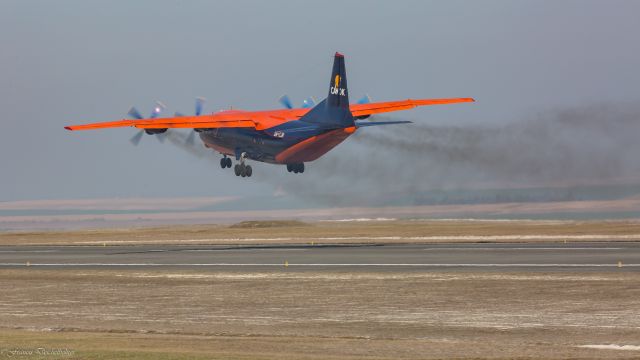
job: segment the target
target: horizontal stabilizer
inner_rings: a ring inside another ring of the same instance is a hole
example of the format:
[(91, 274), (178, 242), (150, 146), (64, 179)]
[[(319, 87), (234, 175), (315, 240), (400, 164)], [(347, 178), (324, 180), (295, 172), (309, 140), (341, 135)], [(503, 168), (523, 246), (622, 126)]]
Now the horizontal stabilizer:
[(386, 125), (403, 124), (414, 123), (411, 121), (394, 121), (376, 122), (372, 122), (366, 121), (368, 122), (356, 122), (355, 124), (357, 128), (364, 127), (376, 126), (381, 125)]

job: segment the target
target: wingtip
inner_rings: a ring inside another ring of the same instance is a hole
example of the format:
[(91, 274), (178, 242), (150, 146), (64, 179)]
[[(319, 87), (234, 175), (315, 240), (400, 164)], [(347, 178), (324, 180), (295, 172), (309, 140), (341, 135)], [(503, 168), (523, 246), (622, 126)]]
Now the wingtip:
[(64, 128), (67, 130), (72, 131), (73, 130), (71, 126), (65, 126)]
[(345, 58), (344, 57), (344, 55), (342, 53), (338, 52), (337, 52), (335, 53), (335, 57)]

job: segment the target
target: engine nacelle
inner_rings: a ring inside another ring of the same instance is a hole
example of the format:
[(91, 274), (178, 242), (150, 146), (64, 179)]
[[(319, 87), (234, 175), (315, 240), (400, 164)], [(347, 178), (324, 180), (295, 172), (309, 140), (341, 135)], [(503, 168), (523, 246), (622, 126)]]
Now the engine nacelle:
[(149, 135), (160, 134), (165, 133), (168, 129), (164, 128), (166, 129), (145, 129), (145, 133)]

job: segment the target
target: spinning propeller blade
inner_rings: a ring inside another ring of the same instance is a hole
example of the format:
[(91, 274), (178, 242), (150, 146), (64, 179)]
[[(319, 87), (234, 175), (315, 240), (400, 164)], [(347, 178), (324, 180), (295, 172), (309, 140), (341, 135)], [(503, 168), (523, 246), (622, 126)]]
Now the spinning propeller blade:
[(292, 109), (293, 107), (292, 103), (287, 94), (283, 95), (279, 98), (279, 102), (286, 108), (288, 109)]
[(316, 104), (316, 102), (314, 98), (313, 97), (309, 97), (303, 101), (302, 107), (305, 108), (311, 108), (315, 106)]
[(195, 110), (195, 114), (196, 116), (200, 116), (202, 113), (203, 107), (206, 100), (205, 98), (199, 97), (197, 99), (196, 97)]
[(142, 131), (138, 131), (130, 140), (130, 141), (134, 146), (138, 146), (144, 134), (144, 130), (140, 130)]
[[(151, 119), (155, 118), (167, 107), (161, 102), (156, 100), (156, 105), (153, 109), (150, 116)], [(130, 141), (134, 146), (138, 146), (145, 132), (143, 129), (134, 135), (130, 140)], [(144, 118), (141, 114), (135, 107), (131, 107), (127, 114), (132, 118), (139, 120), (144, 119)], [(164, 137), (157, 136), (159, 141), (164, 142)], [(165, 135), (163, 134), (155, 134), (158, 135)]]
[(156, 118), (166, 107), (164, 104), (159, 101), (156, 101), (156, 105), (153, 110), (151, 114), (150, 118)]
[(371, 99), (367, 93), (366, 95), (365, 95), (357, 101), (357, 104), (366, 104), (371, 103)]
[[(194, 113), (196, 116), (200, 116), (203, 112), (204, 106), (205, 101), (206, 103), (206, 99), (202, 97), (197, 97), (195, 101), (195, 109)], [(195, 144), (195, 136), (196, 132), (192, 129), (189, 134), (186, 140), (186, 144), (190, 146), (196, 145)], [(185, 115), (179, 112), (176, 112), (174, 116), (179, 117), (185, 116)], [(164, 137), (159, 137), (159, 140), (164, 141)], [(159, 134), (162, 135), (164, 134)]]
[(131, 107), (128, 113), (127, 114), (131, 117), (138, 120), (143, 119), (143, 117), (140, 113), (135, 107)]

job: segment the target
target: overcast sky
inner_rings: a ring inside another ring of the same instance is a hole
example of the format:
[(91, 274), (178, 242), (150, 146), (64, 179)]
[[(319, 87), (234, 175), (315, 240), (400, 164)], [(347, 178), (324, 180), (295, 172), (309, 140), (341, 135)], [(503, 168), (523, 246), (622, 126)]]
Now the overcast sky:
[[(508, 123), (539, 112), (613, 102), (637, 103), (640, 99), (640, 40), (639, 1), (157, 1), (54, 1), (0, 0), (0, 107), (2, 128), (0, 132), (0, 200), (149, 196), (203, 196), (272, 194), (278, 186), (278, 177), (292, 181), (284, 168), (256, 165), (252, 179), (239, 179), (210, 161), (195, 158), (173, 146), (146, 136), (137, 148), (128, 143), (136, 130), (129, 128), (73, 133), (64, 130), (63, 125), (121, 119), (132, 104), (147, 114), (157, 99), (168, 105), (167, 113), (193, 111), (193, 98), (206, 97), (208, 112), (230, 107), (252, 110), (278, 108), (277, 98), (286, 92), (296, 103), (308, 96), (326, 97), (333, 52), (345, 53), (352, 101), (367, 92), (375, 101), (434, 97), (476, 97), (477, 103), (417, 109), (396, 116), (436, 124)], [(337, 154), (350, 148), (348, 142), (333, 150)], [(312, 170), (298, 178), (301, 183), (314, 174)], [(270, 182), (260, 181), (261, 172), (269, 174)]]

